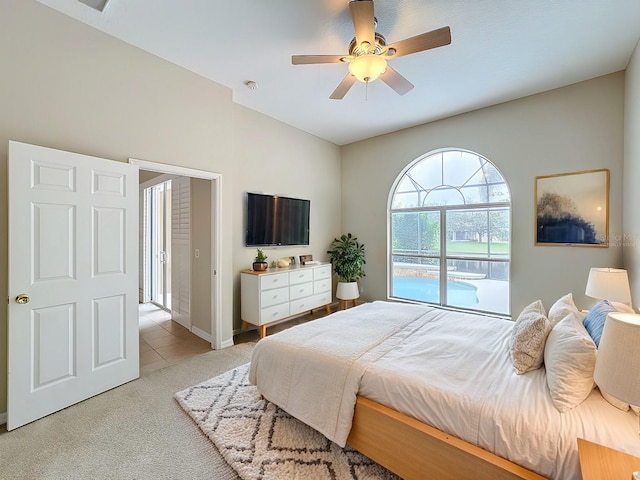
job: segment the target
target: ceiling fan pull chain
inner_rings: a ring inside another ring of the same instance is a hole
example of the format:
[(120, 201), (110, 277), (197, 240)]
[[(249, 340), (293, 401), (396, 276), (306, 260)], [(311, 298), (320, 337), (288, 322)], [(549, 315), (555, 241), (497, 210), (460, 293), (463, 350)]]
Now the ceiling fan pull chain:
[(365, 83), (365, 101), (368, 101), (368, 86), (369, 82), (367, 78), (367, 81)]

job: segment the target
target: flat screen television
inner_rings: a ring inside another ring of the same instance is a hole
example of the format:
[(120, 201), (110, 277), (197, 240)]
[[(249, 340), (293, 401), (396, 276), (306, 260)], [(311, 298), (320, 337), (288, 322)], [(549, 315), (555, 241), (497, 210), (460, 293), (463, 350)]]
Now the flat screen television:
[(257, 247), (263, 246), (298, 245), (309, 245), (309, 233), (310, 201), (302, 199), (273, 195), (247, 192), (245, 245)]

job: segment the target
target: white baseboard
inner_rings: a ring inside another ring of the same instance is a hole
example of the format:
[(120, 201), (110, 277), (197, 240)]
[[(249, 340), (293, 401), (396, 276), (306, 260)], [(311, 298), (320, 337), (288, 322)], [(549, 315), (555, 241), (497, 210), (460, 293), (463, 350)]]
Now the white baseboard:
[(0, 412), (0, 425), (8, 423), (7, 422), (7, 413), (5, 412)]
[(227, 348), (235, 345), (232, 337), (231, 339), (221, 342), (221, 348)]
[(208, 333), (198, 328), (199, 327), (192, 326), (191, 329), (192, 333), (205, 340), (210, 343), (212, 342), (212, 336)]

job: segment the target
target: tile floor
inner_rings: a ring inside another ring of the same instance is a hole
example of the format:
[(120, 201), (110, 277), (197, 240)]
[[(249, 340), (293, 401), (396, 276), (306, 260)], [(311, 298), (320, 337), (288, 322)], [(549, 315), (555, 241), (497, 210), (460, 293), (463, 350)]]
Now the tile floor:
[[(151, 303), (139, 304), (140, 352), (140, 376), (145, 374), (207, 352), (211, 350), (210, 343), (192, 333), (177, 323), (171, 320), (171, 314)], [(309, 314), (267, 328), (267, 335), (272, 334), (298, 324), (326, 316), (325, 308), (321, 308), (316, 310)], [(254, 329), (234, 335), (234, 344), (250, 342), (256, 342), (260, 339), (258, 330)]]
[(145, 374), (163, 367), (177, 363), (193, 356), (211, 351), (211, 346), (209, 342), (193, 334), (177, 323), (171, 320), (171, 314), (148, 302), (147, 304), (139, 304), (140, 352), (140, 375)]

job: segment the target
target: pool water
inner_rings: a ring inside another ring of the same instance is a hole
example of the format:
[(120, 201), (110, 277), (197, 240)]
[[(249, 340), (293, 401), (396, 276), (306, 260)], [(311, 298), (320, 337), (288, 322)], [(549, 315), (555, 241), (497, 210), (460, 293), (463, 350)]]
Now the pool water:
[[(439, 303), (439, 280), (430, 278), (402, 277), (393, 277), (393, 296), (395, 297), (420, 301), (435, 303)], [(453, 281), (447, 281), (447, 304), (455, 306), (470, 307), (478, 304), (477, 287), (467, 282)]]

